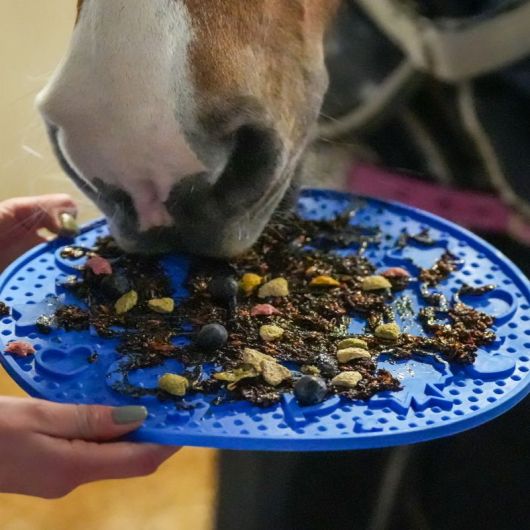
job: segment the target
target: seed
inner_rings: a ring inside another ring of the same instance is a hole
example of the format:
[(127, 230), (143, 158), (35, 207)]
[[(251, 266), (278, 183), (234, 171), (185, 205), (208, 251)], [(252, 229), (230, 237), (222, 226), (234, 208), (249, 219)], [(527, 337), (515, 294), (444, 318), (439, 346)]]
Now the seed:
[(0, 316), (9, 316), (11, 311), (11, 309), (4, 302), (0, 301)]
[(361, 348), (357, 348), (351, 347), (353, 348), (348, 348), (342, 349), (337, 352), (337, 358), (340, 363), (346, 363), (352, 360), (361, 359), (371, 359), (371, 354), (366, 350)]
[(305, 274), (308, 278), (309, 277), (316, 275), (319, 272), (317, 267), (313, 265), (306, 269)]
[(252, 294), (263, 282), (263, 277), (253, 273), (245, 273), (241, 279), (240, 286), (244, 293), (248, 296)]
[(228, 333), (225, 327), (219, 324), (215, 323), (203, 326), (197, 335), (195, 342), (197, 347), (206, 351), (207, 352), (213, 352), (221, 348), (226, 345), (228, 338)]
[(411, 277), (410, 273), (406, 270), (402, 268), (398, 267), (394, 267), (387, 270), (381, 274), (392, 283), (393, 290), (398, 291), (404, 290), (407, 287)]
[(386, 278), (391, 279), (410, 278), (410, 273), (406, 270), (400, 267), (393, 267), (395, 268), (390, 268), (383, 272), (381, 275)]
[(399, 327), (396, 323), (389, 323), (383, 324), (378, 326), (375, 331), (375, 336), (381, 339), (390, 340), (396, 341), (400, 337), (401, 331)]
[(346, 338), (339, 342), (337, 346), (339, 350), (345, 349), (348, 348), (361, 348), (367, 350), (368, 346), (367, 342), (361, 339), (352, 337), (350, 338)]
[(277, 278), (270, 281), (261, 287), (258, 294), (259, 298), (278, 297), (284, 297), (289, 296), (289, 286), (287, 280), (283, 278)]
[(337, 287), (341, 285), (340, 282), (333, 278), (329, 276), (318, 276), (314, 278), (310, 281), (310, 286), (315, 286), (319, 287), (322, 286)]
[(262, 325), (259, 331), (260, 337), (265, 341), (274, 341), (280, 339), (284, 335), (285, 331), (284, 329), (278, 326), (274, 325)]
[(361, 286), (362, 291), (373, 291), (385, 289), (389, 289), (393, 286), (388, 279), (383, 276), (379, 275), (375, 275), (373, 276), (369, 276), (364, 278)]
[(276, 386), (280, 385), (283, 381), (291, 378), (291, 373), (289, 369), (278, 363), (274, 361), (264, 361), (261, 365), (261, 369), (262, 375), (265, 381), (272, 386)]
[(67, 212), (63, 212), (59, 214), (59, 222), (60, 226), (59, 235), (62, 237), (73, 237), (79, 234), (80, 230), (76, 220), (74, 216)]
[(170, 343), (163, 340), (155, 340), (157, 339), (148, 341), (148, 348), (154, 352), (165, 356), (169, 356), (173, 354), (177, 351), (177, 347)]
[(277, 315), (281, 312), (273, 306), (269, 304), (258, 304), (251, 309), (251, 316), (255, 317), (256, 316), (268, 316)]
[(113, 272), (111, 263), (107, 260), (99, 256), (92, 256), (86, 263), (86, 268), (92, 271), (96, 276), (103, 275), (112, 275)]
[(169, 314), (173, 312), (175, 307), (175, 303), (172, 298), (166, 297), (167, 298), (153, 299), (148, 301), (148, 307), (152, 310), (158, 313), (163, 314)]
[(135, 290), (131, 290), (118, 299), (115, 305), (115, 310), (118, 315), (121, 315), (126, 313), (133, 309), (138, 303), (138, 294)]
[(238, 382), (244, 379), (257, 377), (260, 373), (252, 367), (250, 368), (239, 368), (232, 371), (220, 372), (213, 374), (213, 378), (217, 380), (229, 383), (227, 386), (227, 390), (233, 390), (236, 386)]
[(349, 389), (354, 389), (362, 379), (362, 375), (356, 371), (348, 371), (346, 372), (342, 372), (336, 376), (332, 379), (331, 384), (338, 387)]
[(97, 352), (93, 352), (92, 354), (88, 356), (87, 361), (89, 364), (93, 364), (97, 362), (99, 357), (99, 355)]
[(325, 381), (320, 378), (307, 375), (298, 380), (294, 386), (294, 394), (300, 405), (313, 405), (321, 402), (325, 399), (327, 392), (327, 387)]
[(158, 384), (159, 388), (170, 394), (174, 396), (181, 397), (185, 396), (187, 391), (189, 387), (189, 382), (185, 377), (175, 374), (167, 373), (160, 377)]

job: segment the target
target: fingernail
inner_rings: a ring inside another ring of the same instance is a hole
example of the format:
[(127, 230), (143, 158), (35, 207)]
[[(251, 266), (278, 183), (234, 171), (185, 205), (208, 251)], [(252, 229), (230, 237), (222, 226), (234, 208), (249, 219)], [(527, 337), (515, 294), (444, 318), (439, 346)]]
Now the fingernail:
[(140, 422), (145, 420), (148, 414), (148, 412), (146, 408), (142, 406), (127, 406), (121, 407), (114, 408), (112, 412), (112, 416), (114, 423), (118, 425), (122, 425)]

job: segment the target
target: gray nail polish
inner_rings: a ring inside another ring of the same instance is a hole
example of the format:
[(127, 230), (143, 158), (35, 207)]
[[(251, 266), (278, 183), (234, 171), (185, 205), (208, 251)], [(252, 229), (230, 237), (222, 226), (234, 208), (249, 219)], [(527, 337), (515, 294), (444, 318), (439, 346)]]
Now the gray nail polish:
[(112, 413), (112, 417), (115, 424), (122, 425), (143, 421), (146, 419), (148, 412), (146, 408), (142, 406), (127, 406), (123, 407), (118, 407), (113, 409)]
[(73, 237), (79, 234), (80, 230), (75, 218), (73, 215), (67, 212), (63, 212), (59, 214), (60, 230), (60, 235), (64, 237)]

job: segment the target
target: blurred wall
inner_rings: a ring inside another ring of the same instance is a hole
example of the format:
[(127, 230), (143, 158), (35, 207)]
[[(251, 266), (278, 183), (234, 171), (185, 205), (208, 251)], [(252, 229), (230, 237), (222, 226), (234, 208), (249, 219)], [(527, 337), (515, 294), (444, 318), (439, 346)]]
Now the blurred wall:
[(28, 195), (48, 192), (65, 191), (73, 193), (80, 201), (82, 219), (86, 220), (97, 215), (95, 208), (82, 196), (62, 173), (52, 154), (41, 120), (34, 106), (35, 96), (44, 85), (67, 48), (75, 16), (75, 0), (50, 0), (42, 1), (0, 0), (0, 176), (1, 180), (0, 199), (22, 194)]
[[(77, 191), (63, 174), (53, 157), (38, 115), (34, 108), (34, 98), (60, 59), (66, 48), (74, 20), (75, 0), (0, 0), (0, 200), (13, 196), (64, 191), (72, 192), (79, 199), (83, 221), (92, 218), (98, 213)], [(99, 483), (82, 487), (64, 499), (53, 501), (46, 501), (18, 496), (0, 495), (0, 530), (177, 530), (182, 529), (205, 530), (212, 527), (212, 510), (215, 493), (215, 452), (201, 449), (183, 449), (153, 477), (116, 482)], [(24, 395), (0, 368), (0, 395)]]

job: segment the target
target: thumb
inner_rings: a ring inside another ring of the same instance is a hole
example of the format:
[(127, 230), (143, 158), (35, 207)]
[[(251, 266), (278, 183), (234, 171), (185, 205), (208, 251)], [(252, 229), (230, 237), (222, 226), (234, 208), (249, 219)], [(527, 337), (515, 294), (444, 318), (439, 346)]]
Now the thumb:
[(139, 406), (119, 407), (115, 408), (95, 405), (67, 405), (37, 401), (35, 405), (36, 427), (42, 434), (70, 440), (79, 439), (89, 441), (105, 441), (120, 437), (139, 428), (146, 418), (148, 413), (145, 407)]
[(59, 214), (63, 212), (69, 213), (75, 217), (77, 214), (77, 208), (75, 203), (69, 195), (65, 194), (51, 194), (32, 197), (24, 197), (9, 199), (3, 202), (3, 206), (6, 210), (11, 212), (19, 225), (28, 231), (33, 231), (38, 229), (45, 228), (56, 234), (60, 228)]

